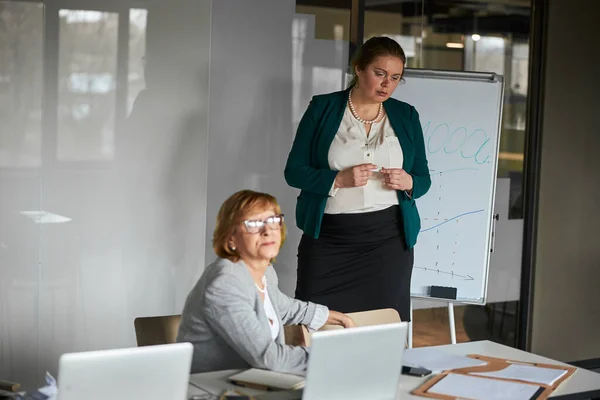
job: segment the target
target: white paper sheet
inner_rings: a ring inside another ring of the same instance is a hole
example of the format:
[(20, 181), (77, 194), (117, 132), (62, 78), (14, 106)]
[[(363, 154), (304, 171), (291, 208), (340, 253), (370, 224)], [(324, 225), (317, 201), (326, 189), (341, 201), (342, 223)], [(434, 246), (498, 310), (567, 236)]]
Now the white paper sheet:
[(482, 400), (529, 400), (537, 391), (540, 387), (535, 385), (513, 382), (490, 379), (458, 374), (449, 374), (431, 387), (427, 392), (447, 395), (463, 399)]
[(546, 368), (514, 363), (504, 369), (499, 371), (472, 373), (473, 375), (477, 374), (478, 375), (490, 377), (496, 377), (512, 379), (516, 379), (529, 382), (551, 385), (568, 372), (568, 370)]
[(488, 364), (487, 362), (460, 355), (457, 355), (433, 348), (424, 347), (422, 348), (416, 348), (406, 349), (403, 356), (403, 364), (405, 365), (422, 367), (433, 371), (434, 372), (440, 372), (451, 369), (480, 366)]

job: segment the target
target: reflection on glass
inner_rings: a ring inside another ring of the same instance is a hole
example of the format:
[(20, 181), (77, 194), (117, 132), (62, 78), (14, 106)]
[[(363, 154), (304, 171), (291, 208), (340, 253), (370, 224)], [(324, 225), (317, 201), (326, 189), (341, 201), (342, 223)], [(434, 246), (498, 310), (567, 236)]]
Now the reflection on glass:
[(529, 60), (529, 47), (528, 43), (513, 43), (512, 50), (512, 61), (510, 79), (511, 85), (507, 90), (512, 102), (515, 106), (516, 111), (507, 122), (510, 127), (525, 132), (526, 105), (526, 101), (528, 90)]
[[(420, 66), (422, 35), (422, 20), (420, 16), (415, 16), (415, 13), (420, 13), (421, 5), (419, 2), (404, 3), (402, 9), (398, 8), (392, 12), (373, 9), (383, 7), (371, 6), (367, 5), (365, 13), (364, 30), (364, 40), (377, 36), (385, 36), (390, 37), (397, 41), (402, 47), (405, 52), (407, 59), (407, 66), (411, 68), (417, 68)], [(406, 16), (403, 14), (402, 10), (407, 10)]]
[(68, 217), (52, 213), (42, 210), (38, 211), (21, 211), (20, 213), (21, 215), (30, 219), (38, 224), (49, 224), (64, 223), (72, 221), (72, 219)]
[(293, 87), (292, 92), (293, 122), (297, 124), (305, 111), (312, 95), (332, 92), (340, 90), (344, 87), (349, 54), (349, 42), (350, 2), (348, 0), (347, 9), (337, 9), (302, 5), (298, 2), (292, 26), (292, 75)]
[(39, 167), (41, 162), (41, 138), (43, 55), (43, 5), (38, 3), (0, 1), (0, 167)]
[(528, 77), (528, 44), (524, 42), (518, 42), (509, 37), (489, 36), (481, 35), (476, 42), (470, 37), (465, 40), (467, 49), (473, 49), (465, 52), (465, 62), (469, 70), (499, 73), (504, 76), (505, 88), (502, 131), (500, 141), (500, 149), (498, 167), (498, 177), (510, 177), (512, 172), (522, 172), (523, 168), (526, 113), (527, 85)]
[(146, 37), (147, 15), (147, 10), (143, 9), (131, 9), (129, 15), (129, 53), (128, 76), (128, 101), (127, 116), (131, 111), (133, 104), (139, 93), (145, 86), (145, 80), (146, 52)]
[(293, 18), (292, 31), (292, 83), (293, 87), (292, 94), (292, 120), (294, 123), (298, 123), (302, 117), (304, 104), (302, 100), (302, 92), (303, 74), (304, 70), (303, 65), (303, 56), (305, 51), (307, 36), (307, 19), (297, 15)]
[(346, 0), (345, 8), (336, 8), (320, 7), (301, 5), (302, 1), (297, 1), (296, 10), (296, 14), (312, 15), (312, 27), (315, 39), (332, 40), (349, 40), (350, 28), (350, 16), (351, 0)]
[(39, 329), (39, 268), (40, 226), (20, 214), (19, 210), (30, 210), (34, 212), (40, 209), (40, 193), (42, 122), (44, 8), (41, 2), (0, 1), (0, 257), (0, 380), (19, 382), (25, 388), (37, 383), (36, 368), (38, 357)]
[(114, 155), (115, 127), (115, 101), (118, 33), (118, 14), (106, 12), (71, 10), (60, 10), (59, 47), (59, 90), (57, 144), (57, 159), (61, 161), (91, 161), (112, 159)]
[(474, 47), (474, 70), (485, 72), (494, 72), (504, 76), (505, 64), (505, 39), (500, 37), (487, 37), (483, 36), (477, 41), (473, 41)]
[(464, 69), (464, 42), (462, 34), (438, 32), (436, 28), (432, 26), (426, 26), (423, 31), (422, 38), (422, 58), (420, 68), (460, 71)]

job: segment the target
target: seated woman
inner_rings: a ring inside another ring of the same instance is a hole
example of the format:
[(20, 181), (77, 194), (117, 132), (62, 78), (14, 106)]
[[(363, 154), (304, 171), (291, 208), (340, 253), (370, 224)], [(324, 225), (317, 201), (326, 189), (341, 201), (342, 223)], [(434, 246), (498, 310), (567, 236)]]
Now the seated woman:
[(285, 237), (285, 226), (279, 205), (272, 195), (244, 190), (234, 194), (224, 202), (219, 211), (213, 237), (213, 248), (218, 257), (214, 263), (208, 266), (186, 300), (177, 338), (177, 342), (189, 342), (195, 345), (191, 372), (196, 373), (208, 371), (254, 367), (284, 372), (300, 372), (306, 369), (308, 354), (307, 347), (285, 345), (283, 325), (305, 325), (311, 330), (316, 330), (326, 323), (351, 327), (355, 324), (348, 316), (319, 305), (290, 298), (279, 290), (277, 275), (271, 264), (278, 254)]

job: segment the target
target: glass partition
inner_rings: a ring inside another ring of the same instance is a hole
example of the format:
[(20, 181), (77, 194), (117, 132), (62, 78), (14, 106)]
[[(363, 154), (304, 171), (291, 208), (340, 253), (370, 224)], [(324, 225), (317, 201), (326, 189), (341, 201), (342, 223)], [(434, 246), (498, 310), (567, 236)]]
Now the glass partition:
[(150, 2), (145, 9), (136, 1), (58, 1), (48, 3), (0, 1), (0, 220), (0, 379), (18, 382), (27, 390), (41, 385), (46, 370), (56, 376), (59, 356), (65, 352), (135, 346), (134, 318), (139, 317), (180, 313), (187, 294), (200, 273), (204, 258), (206, 190), (208, 123), (208, 89), (211, 1)]

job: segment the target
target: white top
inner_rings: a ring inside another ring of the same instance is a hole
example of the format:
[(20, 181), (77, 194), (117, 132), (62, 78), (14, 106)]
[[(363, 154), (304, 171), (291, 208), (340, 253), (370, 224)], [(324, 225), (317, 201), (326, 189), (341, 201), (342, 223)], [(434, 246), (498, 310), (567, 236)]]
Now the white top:
[[(329, 150), (328, 161), (331, 169), (340, 171), (347, 168), (366, 163), (371, 163), (383, 168), (403, 168), (403, 152), (398, 139), (390, 124), (386, 114), (379, 122), (373, 123), (368, 138), (364, 125), (354, 118), (347, 106), (339, 128)], [(382, 174), (375, 171), (365, 186), (361, 187), (331, 189), (324, 213), (332, 214), (369, 212), (381, 210), (399, 203), (396, 191), (385, 186)]]
[[(280, 321), (275, 311), (269, 296), (268, 292), (269, 291), (265, 290), (264, 295), (264, 300), (263, 304), (266, 315), (269, 322), (271, 332), (271, 336), (274, 341), (279, 334)], [(266, 284), (264, 288), (266, 289)]]
[[(279, 329), (281, 323), (268, 293), (267, 286), (267, 280), (265, 276), (263, 276), (262, 281), (263, 286), (262, 290), (258, 285), (255, 284), (256, 288), (264, 295), (263, 307), (270, 326), (271, 336), (274, 341), (279, 334)], [(320, 305), (316, 308), (314, 317), (306, 326), (309, 332), (314, 332), (321, 328), (327, 321), (329, 316), (329, 308)]]

